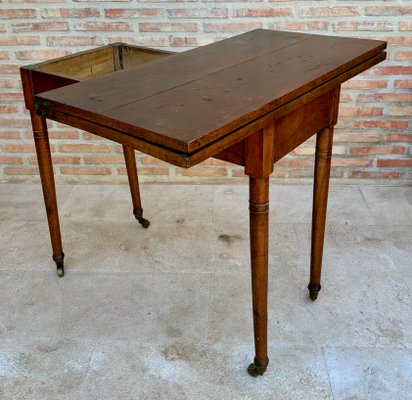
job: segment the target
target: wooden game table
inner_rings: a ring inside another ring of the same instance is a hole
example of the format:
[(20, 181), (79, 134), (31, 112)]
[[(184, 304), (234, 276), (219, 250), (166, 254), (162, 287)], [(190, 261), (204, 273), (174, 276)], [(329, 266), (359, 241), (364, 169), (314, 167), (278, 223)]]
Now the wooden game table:
[(337, 121), (340, 89), (342, 83), (385, 59), (386, 42), (378, 41), (266, 30), (260, 29), (178, 54), (141, 48), (119, 43), (35, 65), (21, 68), (26, 107), (30, 110), (34, 137), (55, 262), (60, 276), (64, 275), (63, 256), (53, 171), (46, 122), (46, 118), (85, 130), (123, 145), (135, 216), (145, 228), (150, 224), (143, 217), (134, 150), (140, 151), (180, 167), (188, 168), (213, 157), (242, 166), (249, 177), (250, 197), (250, 239), (255, 357), (247, 371), (253, 376), (264, 374), (268, 364), (267, 345), (268, 240), (269, 178), (275, 163), (313, 135), (317, 134), (316, 143), (309, 295), (315, 301), (321, 287), (320, 282), (334, 125)]

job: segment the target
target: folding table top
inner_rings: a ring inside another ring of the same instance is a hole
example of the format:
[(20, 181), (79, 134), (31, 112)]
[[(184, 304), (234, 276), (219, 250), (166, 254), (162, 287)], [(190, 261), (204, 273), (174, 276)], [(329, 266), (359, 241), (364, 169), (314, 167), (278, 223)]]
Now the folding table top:
[(114, 72), (107, 75), (40, 94), (35, 98), (38, 109), (43, 107), (78, 118), (89, 119), (99, 124), (163, 147), (189, 154), (222, 138), (234, 130), (255, 120), (283, 105), (340, 76), (342, 82), (351, 77), (350, 71), (356, 68), (356, 74), (381, 61), (384, 57), (385, 42), (379, 41), (266, 30), (259, 29), (208, 45), (144, 64), (131, 69)]

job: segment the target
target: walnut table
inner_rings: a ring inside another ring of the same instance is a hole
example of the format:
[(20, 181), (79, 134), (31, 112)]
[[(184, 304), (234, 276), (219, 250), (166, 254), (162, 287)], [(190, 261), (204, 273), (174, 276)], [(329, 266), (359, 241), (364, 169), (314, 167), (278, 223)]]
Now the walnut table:
[(53, 250), (53, 256), (62, 277), (64, 253), (62, 248), (51, 158), (46, 123), (47, 118), (85, 130), (123, 145), (135, 216), (146, 228), (149, 222), (143, 218), (138, 185), (134, 150), (138, 150), (180, 167), (188, 168), (213, 156), (242, 166), (249, 177), (250, 195), (250, 239), (255, 357), (248, 370), (251, 375), (263, 374), (268, 364), (267, 339), (268, 241), (269, 179), (275, 163), (313, 135), (317, 134), (316, 144), (309, 295), (314, 301), (321, 287), (320, 281), (333, 133), (333, 128), (337, 121), (340, 87), (342, 83), (385, 59), (386, 42), (265, 30), (257, 30), (179, 54), (159, 52), (118, 44), (21, 69), (27, 107), (30, 111)]

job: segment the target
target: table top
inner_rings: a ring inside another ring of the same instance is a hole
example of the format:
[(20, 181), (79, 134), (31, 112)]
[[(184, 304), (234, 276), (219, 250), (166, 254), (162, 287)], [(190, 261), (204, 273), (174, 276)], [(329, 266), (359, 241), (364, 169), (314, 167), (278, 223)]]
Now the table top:
[(36, 98), (37, 108), (45, 107), (77, 118), (90, 119), (99, 124), (141, 139), (182, 153), (189, 154), (214, 142), (229, 134), (234, 130), (251, 122), (287, 103), (355, 68), (359, 71), (359, 66), (382, 53), (386, 46), (385, 42), (380, 41), (276, 31), (259, 29), (211, 44), (161, 59), (127, 70), (114, 72), (104, 76), (40, 94)]

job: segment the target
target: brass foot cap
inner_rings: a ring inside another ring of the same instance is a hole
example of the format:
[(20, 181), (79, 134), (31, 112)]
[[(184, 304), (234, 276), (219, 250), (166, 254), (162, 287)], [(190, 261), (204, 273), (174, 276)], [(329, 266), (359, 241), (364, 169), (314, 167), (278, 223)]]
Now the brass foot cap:
[(309, 292), (309, 296), (312, 301), (315, 301), (317, 299), (319, 291), (321, 290), (321, 286), (311, 286), (309, 283), (308, 288)]
[(248, 366), (247, 371), (251, 377), (256, 377), (260, 375), (263, 375), (266, 370), (267, 370), (267, 366), (263, 367), (258, 366), (254, 363), (252, 363)]
[(58, 256), (53, 256), (53, 260), (55, 261), (57, 269), (57, 274), (59, 277), (63, 277), (64, 275), (64, 253)]

